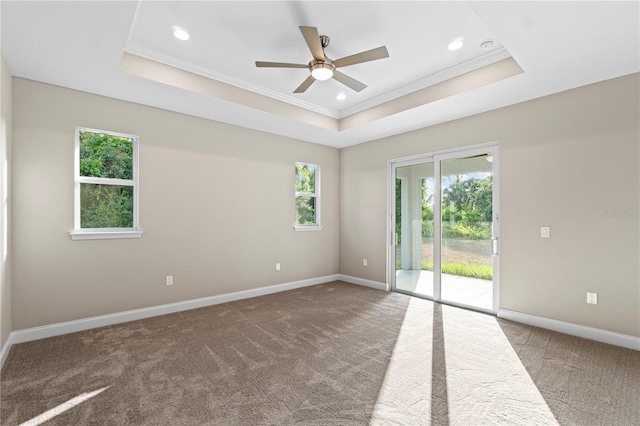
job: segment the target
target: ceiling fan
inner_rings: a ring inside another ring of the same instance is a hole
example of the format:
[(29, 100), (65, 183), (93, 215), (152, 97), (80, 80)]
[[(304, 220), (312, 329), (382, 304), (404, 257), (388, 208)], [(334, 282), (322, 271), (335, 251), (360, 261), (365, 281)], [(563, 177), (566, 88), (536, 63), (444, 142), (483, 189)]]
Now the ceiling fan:
[(339, 68), (361, 63), (385, 58), (389, 57), (387, 47), (383, 46), (335, 60), (329, 59), (325, 54), (324, 49), (329, 45), (330, 37), (323, 35), (319, 35), (317, 27), (299, 26), (300, 29), (312, 54), (313, 58), (308, 64), (298, 64), (274, 62), (268, 62), (256, 61), (256, 67), (297, 68), (308, 68), (311, 74), (293, 93), (303, 93), (317, 80), (327, 80), (332, 78), (352, 89), (357, 92), (359, 92), (368, 86), (363, 83), (336, 70)]

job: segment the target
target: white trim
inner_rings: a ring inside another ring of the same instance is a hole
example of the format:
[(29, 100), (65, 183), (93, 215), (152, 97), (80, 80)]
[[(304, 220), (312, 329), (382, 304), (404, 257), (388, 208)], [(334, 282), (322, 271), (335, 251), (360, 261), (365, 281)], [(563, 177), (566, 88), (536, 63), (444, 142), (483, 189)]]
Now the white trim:
[(323, 227), (318, 225), (294, 225), (294, 230), (297, 231), (319, 231), (323, 229)]
[(83, 176), (79, 178), (79, 183), (94, 184), (103, 185), (126, 186), (130, 186), (134, 187), (136, 183), (132, 180), (129, 180), (113, 178), (103, 178), (89, 177)]
[[(71, 234), (73, 240), (90, 239), (133, 238), (140, 238), (142, 233), (139, 230), (139, 137), (135, 135), (78, 126), (75, 128), (74, 171), (74, 230)], [(129, 186), (133, 187), (133, 228), (109, 230), (107, 235), (103, 229), (93, 229), (81, 228), (81, 203), (80, 196), (82, 183), (90, 184), (111, 185)], [(100, 178), (80, 176), (80, 132), (100, 133), (130, 139), (132, 140), (132, 180), (112, 178)]]
[(338, 274), (263, 287), (185, 301), (127, 311), (53, 324), (15, 331), (11, 333), (12, 339), (11, 344), (16, 344), (85, 330), (132, 321), (162, 315), (224, 303), (310, 286), (339, 280)]
[(130, 36), (124, 50), (129, 53), (150, 60), (186, 71), (260, 95), (264, 96), (338, 120), (396, 99), (407, 94), (423, 89), (511, 57), (506, 48), (501, 47), (477, 57), (430, 75), (387, 93), (373, 98), (366, 101), (341, 110), (336, 110), (319, 106), (295, 97), (290, 94), (284, 94), (274, 90), (262, 87), (240, 79), (185, 61), (171, 57), (161, 52), (132, 43)]
[(137, 231), (133, 230), (129, 231), (115, 230), (113, 231), (74, 231), (70, 233), (72, 240), (82, 240), (105, 239), (126, 239), (141, 238), (142, 234), (142, 231)]
[(635, 350), (640, 351), (640, 337), (632, 336), (600, 329), (556, 320), (538, 316), (505, 309), (498, 309), (497, 316), (500, 318), (533, 326), (587, 339)]
[(386, 221), (387, 225), (386, 229), (387, 233), (386, 238), (386, 286), (391, 289), (391, 286), (396, 284), (393, 278), (396, 269), (395, 262), (395, 242), (396, 238), (395, 221), (395, 212), (396, 208), (395, 203), (395, 168), (392, 162), (388, 160), (387, 165), (387, 217)]
[(107, 134), (118, 137), (129, 138), (133, 139), (135, 140), (139, 138), (137, 137), (139, 136), (126, 133), (119, 132), (113, 131), (86, 127), (80, 126), (75, 127), (76, 131), (78, 131), (96, 133), (100, 133)]
[(404, 163), (400, 165), (403, 166), (417, 164), (424, 162), (424, 159), (428, 159), (430, 157), (434, 157), (437, 155), (441, 155), (457, 153), (463, 151), (468, 151), (474, 149), (488, 148), (499, 145), (499, 140), (495, 140), (493, 141), (487, 142), (461, 147), (456, 148), (437, 151), (425, 154), (419, 154), (403, 157), (396, 158), (388, 160), (388, 163)]
[[(2, 368), (13, 344), (21, 343), (75, 332), (105, 326), (198, 308), (280, 292), (339, 280), (384, 291), (389, 291), (388, 284), (342, 274), (336, 274), (321, 277), (219, 295), (128, 311), (26, 329), (11, 332), (0, 352), (0, 368)], [(504, 309), (499, 309), (497, 315), (500, 318), (606, 343), (640, 351), (640, 338), (599, 329), (564, 322)]]
[[(434, 206), (441, 205), (442, 180), (441, 171), (441, 162), (446, 160), (467, 158), (490, 153), (495, 158), (492, 165), (493, 177), (493, 203), (492, 207), (494, 215), (492, 219), (493, 238), (499, 238), (499, 140), (470, 146), (388, 160), (387, 165), (387, 206), (388, 210), (387, 219), (387, 285), (395, 292), (395, 249), (392, 238), (395, 232), (395, 183), (397, 168), (411, 166), (426, 163), (434, 163)], [(493, 308), (489, 310), (471, 305), (441, 300), (441, 274), (437, 271), (441, 271), (441, 226), (435, 226), (442, 223), (441, 209), (434, 209), (434, 242), (440, 242), (434, 245), (434, 272), (433, 295), (429, 300), (457, 306), (482, 312), (496, 314), (499, 307), (499, 254), (492, 256), (493, 268)], [(418, 294), (408, 291), (402, 291), (402, 293), (416, 296)]]
[[(284, 94), (274, 90), (250, 83), (246, 81), (193, 64), (135, 44), (129, 41), (125, 47), (125, 52), (156, 62), (183, 70), (198, 75), (263, 96), (267, 97), (335, 119), (339, 119), (340, 115), (338, 111), (316, 105), (298, 98), (296, 98), (289, 94)], [(308, 76), (309, 70), (300, 68), (301, 71), (306, 71)], [(305, 76), (304, 72), (300, 72), (301, 78)]]
[(339, 112), (338, 118), (342, 119), (401, 97), (462, 75), (469, 72), (491, 65), (505, 59), (511, 58), (509, 52), (503, 47), (456, 65), (447, 68), (391, 91), (344, 109)]
[[(294, 190), (294, 214), (297, 214), (297, 210), (296, 201), (298, 197), (311, 197), (315, 199), (314, 205), (315, 223), (306, 225), (296, 224), (297, 219), (294, 219), (294, 231), (318, 231), (322, 229), (321, 214), (321, 169), (320, 165), (306, 162), (295, 162), (295, 169), (296, 173), (295, 177), (297, 180), (297, 165), (306, 166), (314, 168), (314, 193), (299, 192)], [(295, 187), (295, 181), (294, 183), (294, 189)]]
[(5, 362), (13, 343), (13, 333), (14, 332), (10, 333), (7, 339), (0, 352), (0, 369), (1, 369)]
[(385, 291), (389, 291), (389, 287), (388, 284), (371, 280), (361, 278), (342, 274), (338, 274), (339, 280), (350, 283), (364, 286), (379, 290)]
[(492, 167), (493, 171), (492, 184), (492, 240), (496, 239), (497, 243), (492, 242), (492, 244), (497, 244), (497, 253), (492, 255), (492, 278), (494, 294), (493, 295), (493, 311), (496, 315), (500, 307), (500, 265), (501, 253), (500, 214), (500, 145), (497, 141), (492, 152), (493, 158)]
[(434, 169), (434, 196), (433, 219), (433, 254), (434, 258), (433, 277), (433, 300), (442, 301), (442, 246), (443, 242), (442, 233), (442, 170), (442, 160), (435, 154), (432, 159)]

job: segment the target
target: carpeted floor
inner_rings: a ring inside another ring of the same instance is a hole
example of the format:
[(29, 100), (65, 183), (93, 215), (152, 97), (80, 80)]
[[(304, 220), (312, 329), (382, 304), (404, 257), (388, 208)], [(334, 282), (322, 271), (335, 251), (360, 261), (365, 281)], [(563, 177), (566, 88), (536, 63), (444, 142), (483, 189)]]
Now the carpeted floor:
[(475, 425), (488, 424), (529, 425), (640, 425), (640, 352), (625, 349), (505, 321), (489, 316), (405, 296), (337, 282), (36, 341), (14, 345), (1, 372), (1, 425), (103, 425)]

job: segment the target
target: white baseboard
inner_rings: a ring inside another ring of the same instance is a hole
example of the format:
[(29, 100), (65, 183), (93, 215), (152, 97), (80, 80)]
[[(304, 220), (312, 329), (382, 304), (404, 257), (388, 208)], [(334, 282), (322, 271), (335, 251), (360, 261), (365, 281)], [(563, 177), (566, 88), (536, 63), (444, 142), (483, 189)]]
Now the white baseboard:
[[(26, 329), (12, 332), (7, 339), (0, 352), (0, 369), (3, 365), (13, 344), (21, 343), (75, 332), (105, 326), (198, 308), (280, 292), (339, 280), (380, 290), (389, 291), (388, 284), (342, 274), (336, 274), (320, 277), (219, 295), (128, 311)], [(608, 331), (555, 320), (537, 316), (499, 308), (497, 316), (501, 318), (559, 332), (636, 350), (640, 351), (640, 338)]]
[(385, 291), (389, 291), (389, 286), (385, 283), (378, 282), (348, 275), (338, 274), (339, 280), (354, 284), (365, 286), (376, 289)]
[(640, 351), (640, 337), (636, 337), (619, 333), (556, 320), (505, 309), (499, 309), (497, 315), (500, 318), (513, 321), (570, 335), (593, 340), (622, 347)]
[(1, 349), (0, 354), (0, 368), (3, 366), (6, 359), (13, 343), (12, 340), (13, 337), (12, 332), (8, 337)]
[(338, 274), (309, 279), (236, 292), (156, 306), (104, 315), (15, 331), (11, 333), (7, 343), (3, 349), (2, 358), (3, 363), (11, 345), (85, 330), (100, 327), (162, 315), (240, 300), (300, 288), (339, 280)]

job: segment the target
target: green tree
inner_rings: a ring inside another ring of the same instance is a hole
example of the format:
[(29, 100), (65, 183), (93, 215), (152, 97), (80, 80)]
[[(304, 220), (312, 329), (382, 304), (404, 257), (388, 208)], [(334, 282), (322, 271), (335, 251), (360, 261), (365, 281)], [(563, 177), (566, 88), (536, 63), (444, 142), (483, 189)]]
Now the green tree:
[(463, 176), (456, 176), (449, 186), (443, 190), (443, 210), (442, 214), (443, 224), (443, 236), (449, 238), (458, 238), (480, 240), (491, 238), (492, 206), (492, 176), (481, 178), (464, 179)]
[(133, 187), (129, 186), (85, 184), (81, 184), (81, 228), (129, 228), (133, 227)]
[(475, 203), (478, 211), (481, 215), (481, 220), (487, 222), (492, 222), (493, 218), (492, 212), (493, 194), (493, 187), (492, 176), (488, 176), (478, 181), (478, 186), (476, 194)]
[(443, 213), (443, 219), (449, 221), (481, 222), (479, 221), (492, 222), (492, 175), (481, 179), (476, 178), (464, 179), (460, 176), (456, 176), (455, 180), (446, 188), (443, 191), (443, 207), (447, 214)]
[(427, 187), (427, 179), (423, 179), (421, 187), (422, 211), (422, 237), (424, 238), (433, 237), (433, 228), (434, 212), (431, 206), (433, 203), (433, 194), (428, 194)]
[(133, 178), (133, 141), (129, 138), (100, 133), (86, 132), (80, 132), (80, 172), (81, 176), (106, 178), (112, 178), (130, 180)]
[(296, 196), (295, 205), (296, 203), (296, 224), (305, 225), (312, 225), (316, 224), (316, 197), (303, 194), (315, 194), (315, 188), (316, 170), (315, 166), (298, 163), (296, 167), (295, 191), (302, 194)]
[[(82, 131), (80, 137), (79, 155), (81, 176), (99, 178), (133, 180), (133, 140), (129, 138), (96, 132)], [(115, 185), (82, 183), (80, 196), (81, 202), (81, 228), (128, 228), (133, 227), (133, 187), (126, 185)]]

